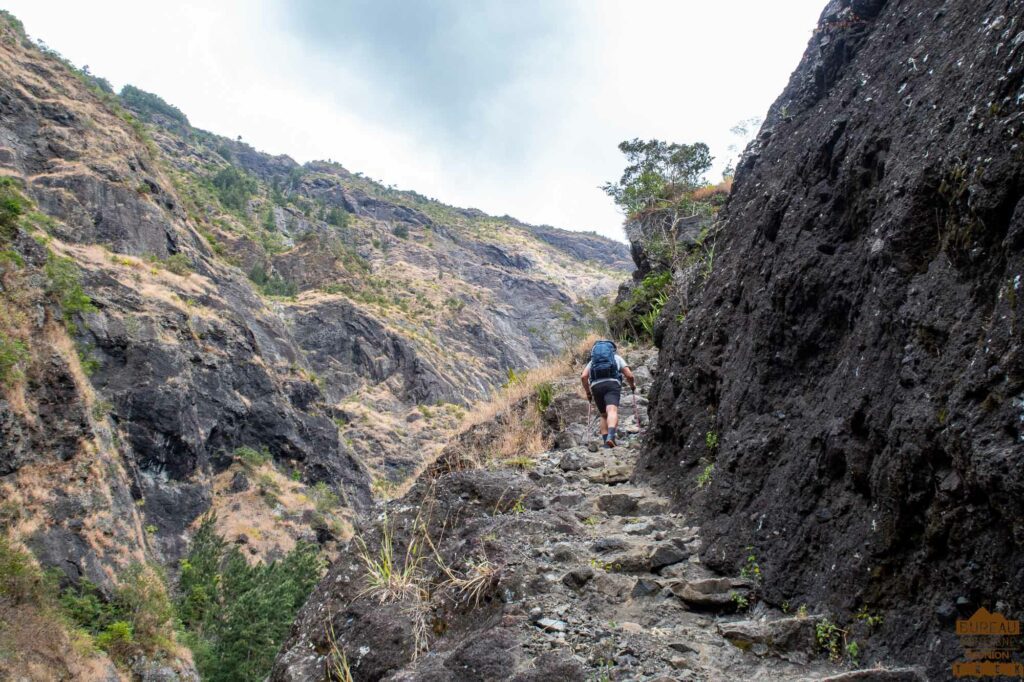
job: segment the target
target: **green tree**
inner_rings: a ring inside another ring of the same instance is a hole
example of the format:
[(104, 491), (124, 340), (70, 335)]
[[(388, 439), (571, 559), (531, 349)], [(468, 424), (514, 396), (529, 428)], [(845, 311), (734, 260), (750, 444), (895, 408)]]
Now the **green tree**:
[(203, 520), (181, 565), (178, 611), (183, 626), (187, 629), (197, 664), (204, 680), (215, 682), (244, 682), (261, 680), (265, 678), (298, 610), (305, 601), (322, 574), (323, 562), (316, 545), (301, 543), (280, 561), (264, 564), (250, 565), (236, 545), (229, 545), (215, 532), (215, 517), (209, 516)]
[(324, 218), (325, 222), (336, 227), (346, 227), (348, 223), (348, 212), (338, 206), (333, 206), (326, 210)]
[(606, 183), (601, 187), (626, 213), (631, 215), (656, 205), (658, 201), (697, 188), (700, 184), (704, 175), (710, 168), (713, 159), (706, 144), (698, 142), (691, 145), (670, 143), (655, 139), (644, 141), (638, 138), (618, 144), (618, 149), (626, 155), (627, 165), (618, 183)]
[[(125, 106), (137, 112), (146, 120), (150, 120), (154, 113), (185, 125), (189, 124), (187, 117), (180, 109), (168, 103), (159, 96), (142, 90), (129, 84), (123, 87), (119, 96)], [(86, 75), (90, 75), (86, 70)]]
[(256, 189), (256, 182), (250, 177), (233, 166), (227, 166), (214, 175), (211, 181), (223, 206), (228, 209), (243, 212), (247, 209), (249, 200)]

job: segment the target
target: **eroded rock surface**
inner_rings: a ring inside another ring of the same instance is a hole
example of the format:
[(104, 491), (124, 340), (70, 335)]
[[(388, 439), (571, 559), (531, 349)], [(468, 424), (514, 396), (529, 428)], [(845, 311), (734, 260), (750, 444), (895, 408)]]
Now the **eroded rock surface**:
[[(827, 5), (803, 59), (738, 168), (707, 283), (697, 276), (667, 305), (659, 374), (652, 392), (650, 445), (641, 460), (640, 476), (693, 511), (703, 528), (702, 560), (719, 571), (736, 571), (751, 547), (765, 569), (765, 596), (770, 602), (823, 604), (850, 620), (861, 607), (886, 614), (873, 644), (898, 660), (928, 661), (932, 676), (946, 677), (949, 662), (961, 654), (952, 622), (982, 606), (1018, 615), (1024, 607), (1017, 585), (1024, 579), (1021, 524), (1024, 511), (1024, 350), (1020, 304), (1024, 271), (1024, 98), (1024, 3), (951, 3), (835, 0)], [(694, 484), (712, 461), (714, 475), (700, 492)]]

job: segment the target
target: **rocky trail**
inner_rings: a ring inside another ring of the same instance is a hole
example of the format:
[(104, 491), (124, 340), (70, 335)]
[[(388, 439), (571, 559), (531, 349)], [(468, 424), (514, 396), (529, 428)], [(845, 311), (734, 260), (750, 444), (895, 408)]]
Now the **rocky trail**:
[[(814, 632), (821, 619), (810, 605), (783, 613), (758, 600), (761, 576), (754, 556), (737, 576), (716, 576), (699, 561), (701, 530), (654, 490), (630, 481), (643, 436), (630, 399), (623, 404), (620, 448), (599, 448), (595, 423), (586, 424), (587, 402), (575, 395), (573, 381), (565, 380), (553, 405), (563, 423), (553, 441), (570, 447), (545, 452), (516, 469), (498, 467), (450, 472), (422, 482), (405, 498), (382, 509), (380, 517), (411, 566), (408, 546), (433, 548), (416, 569), (424, 574), (417, 599), (394, 599), (366, 588), (366, 567), (356, 554), (337, 563), (299, 619), (298, 635), (285, 647), (272, 680), (318, 680), (342, 652), (355, 680), (760, 680), (924, 680), (917, 670), (874, 668), (859, 671), (830, 662)], [(655, 356), (633, 354), (642, 397), (648, 385)], [(646, 398), (638, 398), (640, 423), (645, 423)]]

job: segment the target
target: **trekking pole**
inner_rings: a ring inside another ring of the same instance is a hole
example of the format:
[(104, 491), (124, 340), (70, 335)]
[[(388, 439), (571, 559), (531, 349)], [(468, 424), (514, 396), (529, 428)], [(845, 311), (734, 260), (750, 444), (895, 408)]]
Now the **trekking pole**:
[(637, 424), (638, 429), (643, 427), (642, 422), (639, 416), (636, 397), (636, 392), (634, 387), (631, 391), (632, 393), (632, 400), (634, 408), (634, 418)]
[(592, 417), (592, 407), (591, 402), (588, 398), (587, 404), (588, 404), (587, 429), (587, 437), (589, 438), (592, 434), (591, 435), (592, 423), (591, 421)]

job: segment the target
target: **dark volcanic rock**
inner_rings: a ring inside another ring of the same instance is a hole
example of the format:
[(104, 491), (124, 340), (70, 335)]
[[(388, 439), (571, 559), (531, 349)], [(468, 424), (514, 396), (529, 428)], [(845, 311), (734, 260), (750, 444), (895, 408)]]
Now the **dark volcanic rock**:
[[(935, 613), (960, 595), (991, 608), (1001, 599), (1011, 614), (1024, 609), (1021, 593), (1008, 587), (1024, 582), (1024, 348), (1021, 341), (1024, 264), (1024, 97), (1024, 3), (848, 2), (829, 2), (802, 61), (739, 166), (709, 280), (670, 302), (651, 411), (649, 446), (638, 473), (687, 502), (703, 520), (703, 562), (718, 570), (735, 572), (751, 547), (765, 571), (764, 596), (768, 601), (801, 600), (847, 615), (861, 603), (886, 612), (872, 649), (895, 660), (928, 661), (934, 675), (947, 675), (946, 662), (960, 653), (953, 629)], [(708, 431), (719, 436), (713, 480), (706, 492), (693, 493)]]

